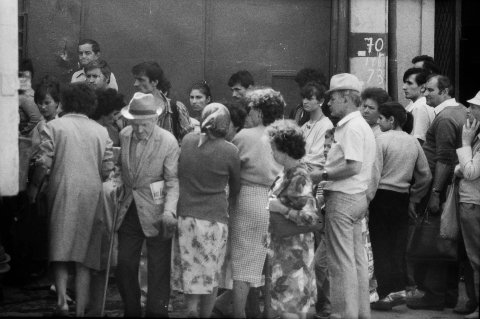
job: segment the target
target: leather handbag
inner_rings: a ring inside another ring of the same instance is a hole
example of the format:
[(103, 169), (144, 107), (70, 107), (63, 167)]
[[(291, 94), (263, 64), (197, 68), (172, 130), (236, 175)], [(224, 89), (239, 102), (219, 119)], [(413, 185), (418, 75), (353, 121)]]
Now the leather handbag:
[(456, 183), (455, 176), (447, 192), (447, 198), (442, 211), (440, 227), (440, 237), (455, 240), (457, 239), (459, 231), (458, 217), (458, 183)]
[(407, 244), (407, 259), (417, 261), (457, 261), (457, 241), (452, 239), (442, 238), (440, 235), (440, 216), (431, 216), (427, 209), (421, 218), (417, 220), (410, 233)]

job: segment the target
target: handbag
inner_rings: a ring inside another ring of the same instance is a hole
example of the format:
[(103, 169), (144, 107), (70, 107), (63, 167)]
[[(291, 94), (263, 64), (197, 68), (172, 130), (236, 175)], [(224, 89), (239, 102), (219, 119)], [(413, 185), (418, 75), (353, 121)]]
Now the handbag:
[(406, 253), (407, 259), (417, 261), (457, 261), (457, 241), (452, 239), (442, 238), (440, 235), (440, 216), (430, 216), (428, 209), (428, 207), (421, 218), (415, 222), (411, 231), (407, 244), (407, 251)]
[(447, 198), (441, 215), (440, 230), (440, 237), (448, 239), (456, 240), (458, 235), (459, 229), (458, 218), (457, 220), (458, 212), (458, 185), (455, 181), (455, 176), (447, 192)]
[(273, 236), (280, 237), (288, 237), (317, 230), (322, 224), (315, 225), (301, 226), (283, 216), (281, 213), (274, 212), (270, 212), (270, 232)]

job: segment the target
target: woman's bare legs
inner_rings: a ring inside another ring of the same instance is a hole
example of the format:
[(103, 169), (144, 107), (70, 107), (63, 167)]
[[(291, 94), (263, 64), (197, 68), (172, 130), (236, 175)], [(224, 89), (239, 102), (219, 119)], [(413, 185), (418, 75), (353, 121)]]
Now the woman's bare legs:
[(188, 311), (187, 317), (192, 318), (198, 318), (199, 314), (198, 309), (198, 305), (200, 301), (200, 295), (196, 294), (185, 294), (185, 299), (187, 307), (187, 311)]
[(76, 263), (75, 289), (76, 297), (76, 317), (83, 317), (85, 314), (85, 310), (89, 300), (90, 271), (91, 270), (80, 263)]
[(249, 290), (249, 283), (241, 281), (235, 280), (234, 279), (233, 286), (233, 312), (234, 318), (246, 318), (245, 311), (245, 307), (248, 294)]
[(212, 292), (211, 294), (205, 295), (201, 295), (200, 300), (200, 313), (199, 311), (200, 318), (210, 318), (212, 313), (213, 308), (215, 304), (216, 299), (218, 290), (218, 287), (215, 287)]
[(57, 293), (57, 307), (63, 310), (68, 311), (67, 296), (66, 292), (67, 290), (68, 272), (67, 262), (53, 262), (54, 277), (56, 293)]

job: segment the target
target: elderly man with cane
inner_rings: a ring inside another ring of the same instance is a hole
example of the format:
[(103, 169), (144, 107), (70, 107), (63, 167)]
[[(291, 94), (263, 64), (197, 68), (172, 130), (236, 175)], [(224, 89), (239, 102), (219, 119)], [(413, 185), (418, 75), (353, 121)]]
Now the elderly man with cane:
[(153, 95), (140, 93), (135, 94), (128, 106), (121, 110), (122, 115), (131, 122), (120, 134), (121, 148), (120, 160), (124, 187), (124, 196), (119, 203), (118, 218), (115, 228), (118, 232), (118, 260), (116, 272), (116, 279), (125, 308), (125, 316), (140, 317), (142, 313), (141, 308), (141, 297), (138, 274), (142, 244), (146, 240), (148, 268), (148, 290), (146, 310), (146, 316), (168, 317), (168, 305), (170, 293), (170, 272), (171, 238), (177, 224), (176, 217), (176, 209), (179, 193), (177, 170), (179, 151), (178, 143), (171, 133), (157, 126), (156, 122), (161, 111)]

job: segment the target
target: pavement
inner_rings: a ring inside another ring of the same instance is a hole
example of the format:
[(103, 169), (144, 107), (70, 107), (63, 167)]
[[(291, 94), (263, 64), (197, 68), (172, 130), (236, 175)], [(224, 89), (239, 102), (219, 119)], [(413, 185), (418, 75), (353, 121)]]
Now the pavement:
[[(49, 282), (44, 279), (43, 281), (35, 282), (22, 287), (3, 286), (3, 302), (0, 302), (0, 317), (47, 317), (52, 315), (56, 300), (55, 295), (49, 288)], [(412, 310), (403, 305), (394, 308), (392, 311), (385, 312), (377, 311), (372, 311), (372, 319), (388, 319), (392, 318), (411, 319), (460, 319), (465, 316), (455, 314), (452, 309), (446, 309), (442, 311), (432, 311)], [(105, 312), (107, 317), (123, 317), (122, 303), (116, 286), (113, 279), (109, 286), (107, 294), (106, 310)], [(171, 318), (182, 318), (186, 317), (186, 310), (183, 295), (178, 293), (172, 292), (170, 313), (169, 314)], [(464, 285), (460, 282), (460, 295), (459, 302), (465, 302)], [(313, 307), (306, 318), (313, 319), (314, 308)], [(70, 314), (74, 317), (74, 306), (72, 305)]]

